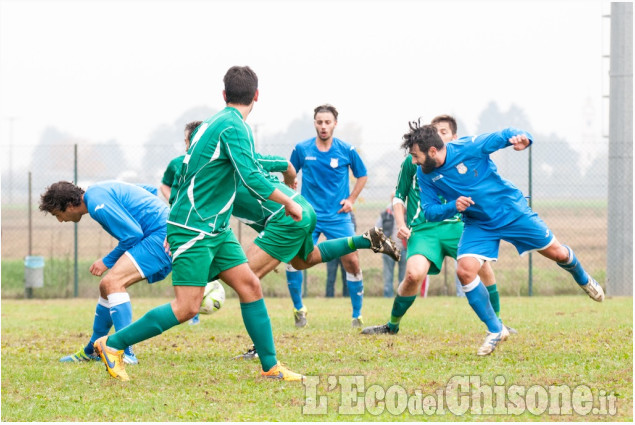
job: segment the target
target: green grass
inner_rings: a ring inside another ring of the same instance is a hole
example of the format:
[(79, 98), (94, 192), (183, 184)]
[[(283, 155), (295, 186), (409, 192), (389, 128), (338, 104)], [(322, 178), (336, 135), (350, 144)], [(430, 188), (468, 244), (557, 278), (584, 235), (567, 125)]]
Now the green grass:
[[(599, 305), (582, 296), (502, 298), (502, 317), (519, 331), (487, 358), (475, 356), (485, 332), (464, 299), (437, 297), (417, 300), (404, 319), (399, 335), (362, 336), (350, 329), (350, 302), (343, 298), (307, 298), (309, 328), (295, 330), (288, 298), (267, 298), (279, 359), (295, 370), (321, 379), (315, 395), (327, 397), (327, 413), (318, 415), (303, 414), (303, 405), (312, 405), (302, 384), (266, 381), (258, 377), (259, 363), (230, 360), (251, 345), (242, 323), (237, 299), (231, 297), (217, 314), (202, 317), (200, 326), (182, 325), (135, 347), (141, 364), (127, 368), (132, 380), (124, 384), (109, 377), (100, 363), (80, 364), (61, 364), (58, 357), (76, 351), (90, 336), (95, 299), (2, 300), (2, 421), (470, 421), (633, 421), (633, 305), (632, 298), (609, 298)], [(372, 410), (383, 407), (365, 392), (370, 410), (354, 415), (338, 414), (338, 408), (347, 404), (346, 392), (336, 383), (346, 375), (361, 376), (367, 389), (375, 384), (386, 390), (397, 383), (408, 394), (433, 395), (457, 375), (478, 375), (483, 384), (494, 386), (496, 376), (503, 376), (505, 388), (514, 385), (548, 387), (552, 385), (588, 386), (596, 396), (604, 391), (617, 397), (616, 416), (539, 414), (501, 415), (468, 413), (460, 417), (452, 414), (413, 416), (409, 412), (372, 414)], [(387, 321), (392, 299), (366, 297), (364, 304), (365, 324), (378, 324)], [(167, 298), (133, 298), (135, 319), (154, 306), (167, 302)]]

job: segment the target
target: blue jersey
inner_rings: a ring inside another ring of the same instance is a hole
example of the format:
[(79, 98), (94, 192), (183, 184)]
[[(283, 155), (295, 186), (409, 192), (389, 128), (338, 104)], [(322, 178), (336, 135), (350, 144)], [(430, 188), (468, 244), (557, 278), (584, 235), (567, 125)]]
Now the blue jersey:
[[(474, 203), (463, 212), (464, 222), (491, 229), (506, 225), (522, 215), (531, 212), (527, 202), (521, 191), (511, 183), (500, 176), (495, 165), (489, 156), (493, 152), (511, 145), (507, 140), (513, 136), (523, 134), (532, 141), (532, 136), (525, 131), (509, 128), (499, 132), (472, 137), (465, 137), (453, 142), (446, 144), (447, 156), (444, 164), (427, 175), (418, 166), (417, 175), (421, 193), (421, 207), (428, 221), (439, 221), (451, 217), (457, 213), (455, 200), (461, 196), (471, 197)], [(449, 201), (445, 204), (440, 202), (439, 194)]]
[(350, 213), (337, 213), (341, 208), (340, 202), (350, 196), (349, 184), (349, 166), (355, 178), (363, 177), (367, 175), (366, 167), (354, 147), (334, 137), (330, 149), (325, 152), (318, 150), (315, 137), (296, 145), (291, 155), (290, 161), (298, 172), (302, 170), (302, 177), (301, 194), (314, 208), (318, 221), (331, 222), (350, 221)]
[(166, 229), (169, 208), (157, 196), (157, 189), (150, 186), (141, 186), (115, 181), (105, 181), (88, 187), (84, 195), (84, 200), (90, 216), (95, 220), (112, 236), (120, 242), (102, 261), (110, 269), (123, 254), (147, 236), (157, 231)]

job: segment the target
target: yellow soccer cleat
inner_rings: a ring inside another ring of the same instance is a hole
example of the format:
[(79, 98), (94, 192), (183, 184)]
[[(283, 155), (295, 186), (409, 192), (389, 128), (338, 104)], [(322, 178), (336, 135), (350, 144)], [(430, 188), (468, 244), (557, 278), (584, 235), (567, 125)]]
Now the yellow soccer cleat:
[(129, 378), (125, 370), (124, 361), (124, 351), (111, 348), (106, 345), (107, 339), (107, 335), (98, 339), (97, 340), (94, 345), (95, 352), (98, 354), (105, 365), (108, 372), (111, 376), (122, 381), (128, 381)]
[(304, 376), (300, 374), (291, 371), (280, 363), (278, 364), (274, 366), (267, 372), (261, 371), (261, 376), (267, 378), (288, 381), (304, 381)]

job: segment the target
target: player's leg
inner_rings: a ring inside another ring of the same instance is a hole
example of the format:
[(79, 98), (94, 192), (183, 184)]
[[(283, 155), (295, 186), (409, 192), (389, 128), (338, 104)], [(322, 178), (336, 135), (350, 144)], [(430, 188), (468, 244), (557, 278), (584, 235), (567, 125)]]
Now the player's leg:
[[(115, 331), (119, 331), (132, 323), (132, 309), (130, 297), (126, 289), (133, 284), (143, 279), (142, 275), (132, 256), (128, 252), (121, 256), (109, 271), (105, 274), (100, 283), (100, 287), (107, 295), (110, 312)], [(124, 361), (128, 364), (137, 364), (138, 362), (131, 346), (125, 348), (124, 353)]]
[(595, 301), (602, 302), (604, 298), (604, 291), (595, 279), (586, 272), (571, 248), (565, 245), (560, 244), (558, 240), (554, 237), (553, 242), (550, 246), (543, 250), (537, 251), (543, 255), (555, 261), (562, 268), (570, 273), (581, 288)]
[(499, 294), (497, 288), (495, 276), (491, 266), (490, 262), (485, 262), (481, 268), (478, 273), (478, 275), (488, 291), (491, 303), (493, 308), (496, 315), (500, 320), (500, 299)]
[(175, 293), (175, 298), (172, 302), (153, 308), (139, 319), (122, 329), (109, 336), (98, 339), (95, 344), (95, 348), (105, 364), (110, 376), (123, 380), (128, 380), (123, 361), (123, 350), (127, 347), (156, 336), (181, 323), (190, 319), (198, 312), (203, 296), (205, 287), (209, 279), (215, 251), (226, 239), (225, 235), (212, 238), (200, 233), (193, 232), (171, 226), (176, 229), (173, 234), (168, 235), (173, 261), (173, 269), (172, 282)]
[(406, 270), (404, 279), (399, 284), (392, 308), (390, 319), (385, 325), (374, 326), (366, 328), (361, 332), (364, 334), (390, 333), (394, 334), (398, 332), (401, 319), (414, 302), (424, 280), (429, 273), (438, 274), (442, 266), (444, 255), (439, 237), (445, 227), (438, 226), (431, 229), (413, 229), (408, 241)]
[(604, 292), (599, 284), (586, 272), (570, 247), (560, 244), (544, 222), (536, 213), (521, 217), (503, 228), (504, 234), (503, 239), (513, 244), (521, 255), (533, 250), (554, 261), (562, 268), (569, 272), (580, 287), (594, 300), (600, 302), (604, 300)]
[(100, 360), (99, 356), (94, 353), (94, 344), (96, 340), (108, 334), (113, 324), (110, 312), (110, 308), (107, 299), (100, 295), (96, 308), (93, 323), (93, 332), (87, 345), (79, 350), (75, 353), (60, 358), (60, 362), (79, 362), (95, 360), (96, 361)]
[(262, 294), (262, 290), (259, 280), (246, 263), (224, 270), (219, 277), (237, 292), (240, 302), (242, 316), (245, 327), (252, 340), (262, 366), (262, 376), (278, 379), (289, 380), (301, 380), (302, 376), (287, 369), (277, 361), (271, 323)]
[(364, 290), (363, 283), (363, 274), (359, 262), (359, 256), (357, 252), (354, 252), (341, 257), (342, 266), (345, 271), (346, 269), (346, 280), (352, 307), (352, 326), (355, 328), (363, 326), (363, 321), (361, 312), (363, 304), (363, 294)]
[(298, 262), (294, 267), (299, 270), (308, 268), (323, 262), (327, 263), (334, 259), (339, 258), (352, 253), (360, 249), (371, 249), (377, 253), (382, 253), (393, 259), (393, 261), (399, 261), (401, 255), (400, 251), (395, 242), (385, 235), (381, 229), (374, 227), (362, 234), (342, 237), (336, 237), (330, 238), (317, 244), (313, 252), (302, 262)]
[(465, 294), (469, 304), (472, 309), (487, 328), (487, 334), (484, 342), (477, 351), (477, 355), (487, 355), (492, 353), (500, 342), (508, 339), (509, 331), (502, 324), (493, 310), (488, 292), (478, 274), (484, 262), (497, 259), (500, 242), (498, 233), (466, 224), (455, 252), (458, 261), (457, 268), (457, 273), (462, 285), (462, 289)]

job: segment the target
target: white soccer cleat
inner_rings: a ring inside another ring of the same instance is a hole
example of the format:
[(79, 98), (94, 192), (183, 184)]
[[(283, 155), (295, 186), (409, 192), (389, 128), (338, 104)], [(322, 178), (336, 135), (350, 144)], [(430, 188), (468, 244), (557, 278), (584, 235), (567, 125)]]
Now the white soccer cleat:
[(601, 303), (604, 299), (604, 292), (602, 288), (595, 279), (589, 276), (589, 281), (584, 285), (579, 285), (589, 296), (593, 300)]
[(477, 352), (477, 355), (482, 356), (488, 355), (492, 353), (500, 342), (507, 340), (509, 336), (509, 332), (504, 325), (501, 332), (497, 333), (488, 332), (484, 342)]

